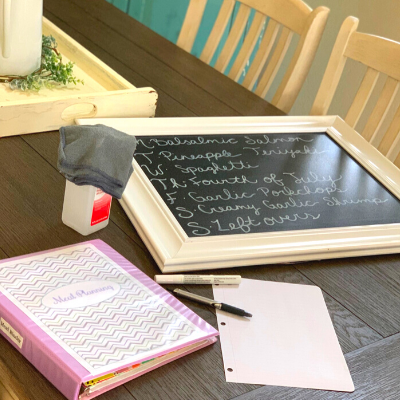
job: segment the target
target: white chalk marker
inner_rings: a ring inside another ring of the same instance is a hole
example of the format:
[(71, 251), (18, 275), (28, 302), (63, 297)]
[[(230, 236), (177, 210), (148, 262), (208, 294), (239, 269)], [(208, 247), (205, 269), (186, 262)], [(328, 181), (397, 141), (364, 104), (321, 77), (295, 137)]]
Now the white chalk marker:
[(241, 280), (241, 275), (155, 275), (155, 281), (160, 284), (217, 284), (232, 285), (236, 285), (240, 284)]

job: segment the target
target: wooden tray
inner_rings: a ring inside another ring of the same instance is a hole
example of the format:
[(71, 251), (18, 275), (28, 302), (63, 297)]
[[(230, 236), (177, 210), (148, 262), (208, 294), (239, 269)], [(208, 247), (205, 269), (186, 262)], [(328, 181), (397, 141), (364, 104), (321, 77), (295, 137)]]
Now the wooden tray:
[(75, 76), (84, 80), (84, 85), (71, 85), (54, 89), (43, 89), (38, 92), (29, 92), (13, 91), (9, 89), (8, 84), (0, 84), (0, 137), (55, 130), (63, 126), (74, 124), (75, 118), (107, 117), (154, 117), (158, 95), (153, 88), (137, 88), (127, 81), (48, 20), (43, 17), (43, 34), (53, 36), (56, 40), (64, 62), (71, 61), (75, 62), (74, 71)]

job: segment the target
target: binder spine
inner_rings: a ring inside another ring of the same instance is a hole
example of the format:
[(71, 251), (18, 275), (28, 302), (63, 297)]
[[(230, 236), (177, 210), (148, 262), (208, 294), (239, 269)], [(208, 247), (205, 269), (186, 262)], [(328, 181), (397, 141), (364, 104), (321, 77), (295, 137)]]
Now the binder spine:
[[(76, 300), (76, 286), (91, 280), (96, 284), (99, 273), (104, 281), (110, 275), (107, 285), (114, 290), (114, 277), (119, 275), (128, 287), (138, 281), (145, 296), (154, 297), (165, 302), (165, 308), (172, 318), (186, 318), (182, 329), (177, 330), (175, 345), (163, 341), (162, 331), (153, 339), (154, 345), (161, 349), (158, 353), (146, 342), (151, 356), (162, 355), (201, 340), (210, 339), (204, 345), (213, 343), (218, 332), (162, 288), (109, 246), (100, 240), (95, 240), (65, 247), (0, 261), (0, 267), (7, 268), (2, 275), (3, 283), (0, 287), (0, 317), (5, 321), (4, 328), (0, 333), (69, 400), (77, 400), (82, 383), (99, 376), (118, 367), (130, 366), (130, 350), (118, 341), (123, 337), (127, 340), (131, 337), (130, 332), (118, 329), (121, 318), (128, 319), (127, 324), (138, 312), (137, 308), (132, 308), (128, 317), (118, 315), (114, 321), (105, 311), (104, 321), (100, 310), (95, 316), (97, 320), (89, 321), (92, 316), (91, 302), (85, 303), (85, 310), (88, 321), (80, 325), (84, 318), (81, 313), (76, 314), (67, 331), (63, 324), (65, 315), (43, 310), (35, 313), (35, 307), (39, 304), (49, 307), (47, 300), (51, 299), (55, 290), (72, 291), (72, 301)], [(137, 325), (145, 332), (154, 331), (154, 321), (150, 320), (151, 325), (147, 327), (145, 315), (153, 315), (160, 319), (160, 310), (146, 309), (140, 311)], [(66, 268), (63, 285), (59, 286), (58, 275), (61, 265), (69, 265), (66, 259), (81, 266), (83, 275), (76, 281), (76, 271)], [(115, 303), (107, 305), (108, 309), (119, 310), (120, 306), (130, 307), (132, 294), (128, 291), (125, 298), (115, 297)], [(13, 290), (9, 292), (4, 288), (18, 280), (17, 287), (23, 286), (23, 291), (15, 296)], [(101, 355), (100, 365), (88, 362), (80, 355), (86, 353), (94, 355), (95, 360)], [(36, 257), (44, 254), (48, 260), (41, 263), (41, 272), (37, 273)], [(91, 332), (95, 329), (96, 335), (101, 328), (101, 340), (90, 339)], [(104, 260), (104, 267), (100, 274), (97, 270), (98, 259)], [(79, 347), (66, 343), (65, 334), (75, 343), (78, 339)], [(24, 260), (23, 266), (15, 267), (15, 261)], [(58, 296), (55, 303), (50, 301), (51, 306), (59, 304)], [(54, 282), (50, 283), (50, 279), (46, 274), (52, 275)], [(167, 322), (160, 320), (159, 325), (164, 326)], [(64, 309), (66, 300), (60, 299)], [(32, 266), (30, 270), (26, 267), (25, 262)], [(82, 281), (82, 276), (88, 276), (87, 280)], [(93, 294), (103, 293), (94, 289)], [(124, 351), (128, 358), (120, 356)], [(119, 338), (113, 334), (114, 327)], [(68, 306), (66, 315), (70, 315)], [(46, 324), (42, 319), (45, 314)], [(68, 317), (67, 325), (72, 320)], [(101, 301), (96, 296), (96, 302)], [(71, 248), (68, 252), (62, 251)], [(113, 326), (111, 331), (108, 326)]]
[[(18, 351), (64, 395), (70, 400), (75, 400), (78, 398), (82, 380), (73, 369), (72, 371), (71, 364), (75, 361), (69, 355), (31, 320), (15, 305), (5, 296), (0, 293), (0, 334)], [(63, 359), (67, 356), (71, 358), (69, 366)], [(77, 371), (80, 371), (83, 367), (77, 364)], [(86, 375), (89, 373), (84, 369)]]

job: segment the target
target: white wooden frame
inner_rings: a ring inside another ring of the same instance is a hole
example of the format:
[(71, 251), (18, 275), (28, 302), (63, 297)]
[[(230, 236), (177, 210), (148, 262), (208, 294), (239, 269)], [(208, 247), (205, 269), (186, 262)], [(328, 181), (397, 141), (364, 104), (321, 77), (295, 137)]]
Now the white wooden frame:
[[(121, 201), (122, 206), (162, 271), (166, 273), (264, 264), (272, 264), (311, 260), (395, 253), (400, 252), (400, 224), (389, 224), (263, 233), (256, 233), (200, 237), (188, 237), (180, 225), (136, 161), (133, 160), (134, 171)], [(102, 123), (137, 136), (232, 134), (314, 132), (325, 132), (391, 192), (395, 196), (400, 199), (400, 170), (340, 118), (336, 116), (308, 117), (235, 117), (203, 118), (107, 119), (76, 120), (80, 124), (91, 124)]]

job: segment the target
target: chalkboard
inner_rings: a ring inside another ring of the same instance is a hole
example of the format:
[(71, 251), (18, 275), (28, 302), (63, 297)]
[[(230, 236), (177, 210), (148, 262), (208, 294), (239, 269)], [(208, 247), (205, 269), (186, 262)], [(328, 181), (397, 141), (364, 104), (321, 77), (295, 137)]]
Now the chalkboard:
[(138, 144), (135, 154), (136, 161), (188, 236), (193, 237), (256, 233), (400, 223), (400, 202), (332, 139), (325, 132), (315, 133), (194, 135), (148, 136), (137, 136)]

